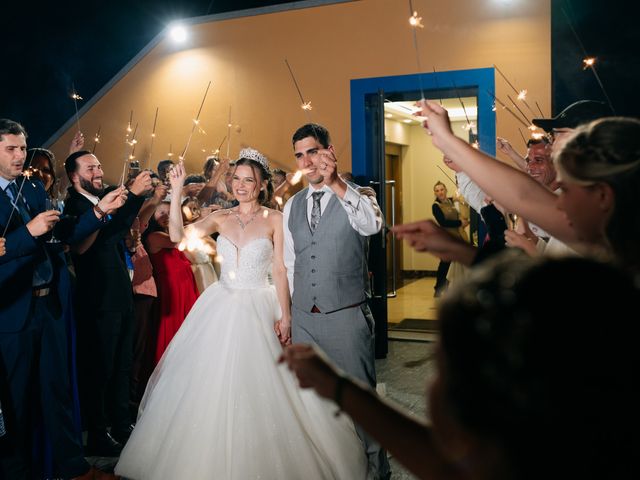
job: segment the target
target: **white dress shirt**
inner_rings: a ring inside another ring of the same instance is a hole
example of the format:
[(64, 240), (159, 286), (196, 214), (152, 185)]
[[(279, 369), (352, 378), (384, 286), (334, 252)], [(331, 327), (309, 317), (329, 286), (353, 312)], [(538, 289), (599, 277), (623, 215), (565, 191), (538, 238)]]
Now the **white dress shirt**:
[[(382, 214), (375, 198), (360, 194), (355, 188), (348, 184), (344, 199), (337, 198), (348, 216), (349, 224), (360, 234), (364, 236), (372, 236), (381, 230), (383, 222)], [(295, 262), (295, 254), (293, 238), (288, 225), (293, 196), (285, 205), (283, 212), (284, 240), (284, 261), (287, 271), (290, 293), (293, 294), (293, 274)], [(325, 192), (320, 201), (321, 217), (335, 192), (329, 187), (325, 185), (316, 190), (311, 184), (306, 193), (307, 207), (307, 220), (310, 224), (313, 201), (312, 193), (321, 191)]]

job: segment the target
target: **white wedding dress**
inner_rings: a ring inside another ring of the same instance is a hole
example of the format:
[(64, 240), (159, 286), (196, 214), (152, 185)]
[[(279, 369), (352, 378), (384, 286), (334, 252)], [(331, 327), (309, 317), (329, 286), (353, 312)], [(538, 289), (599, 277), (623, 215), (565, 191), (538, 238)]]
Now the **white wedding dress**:
[(201, 295), (167, 349), (151, 377), (141, 404), (138, 422), (120, 457), (115, 473), (134, 480), (188, 479), (243, 480), (324, 479), (357, 480), (367, 478), (367, 462), (363, 447), (349, 418), (345, 415), (335, 416), (336, 406), (308, 390), (301, 390), (292, 374), (284, 366), (275, 364), (282, 350), (274, 330), (274, 323), (281, 317), (274, 287), (266, 281), (274, 252), (271, 238), (256, 238), (239, 248), (221, 234), (218, 239), (218, 252), (223, 258), (221, 278)]

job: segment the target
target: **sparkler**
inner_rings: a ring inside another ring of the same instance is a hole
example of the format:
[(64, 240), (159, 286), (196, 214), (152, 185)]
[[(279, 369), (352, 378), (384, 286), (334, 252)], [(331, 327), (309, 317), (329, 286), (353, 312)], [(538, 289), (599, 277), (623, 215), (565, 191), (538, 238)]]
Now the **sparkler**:
[(457, 183), (440, 165), (436, 165), (441, 172), (455, 185)]
[(425, 99), (424, 90), (422, 83), (422, 79), (421, 75), (422, 69), (420, 59), (419, 47), (417, 39), (417, 27), (423, 28), (421, 21), (422, 17), (418, 17), (417, 11), (413, 9), (412, 0), (409, 0), (409, 8), (411, 16), (409, 22), (412, 27), (412, 35), (416, 60), (417, 67), (418, 71), (418, 78), (419, 86), (421, 94), (421, 99)]
[(98, 143), (100, 143), (100, 137), (101, 125), (99, 125), (96, 133), (94, 137), (94, 142), (92, 150), (92, 154), (95, 154), (95, 151)]
[(521, 129), (519, 127), (518, 130), (520, 134), (525, 145), (525, 146), (527, 145), (527, 141)]
[(513, 85), (502, 71), (495, 64), (493, 65), (496, 70), (509, 86), (510, 86), (517, 96), (517, 99), (523, 102), (529, 111), (534, 115), (536, 115), (535, 113), (526, 101), (527, 89), (519, 90)]
[(76, 92), (74, 84), (72, 82), (72, 91), (71, 98), (73, 99), (75, 108), (75, 112), (76, 120), (78, 131), (82, 131), (80, 129), (80, 125), (78, 109), (77, 102), (79, 100), (83, 100), (83, 98)]
[(615, 113), (615, 110), (611, 100), (599, 76), (595, 67), (596, 58), (588, 55), (585, 48), (576, 31), (573, 26), (573, 24), (564, 8), (561, 9), (564, 15), (570, 28), (583, 52), (585, 58), (582, 60), (583, 64), (583, 70), (590, 69), (592, 72), (612, 112)]
[(129, 154), (127, 154), (127, 146), (134, 146), (129, 140), (129, 135), (133, 130), (131, 126), (133, 118), (133, 110), (131, 110), (129, 119), (126, 130), (125, 143), (124, 163), (123, 167), (123, 171), (121, 175), (120, 183), (121, 187), (124, 184), (127, 166), (129, 161)]
[(452, 78), (452, 85), (456, 92), (456, 94), (461, 105), (463, 109), (467, 123), (466, 128), (464, 128), (468, 131), (471, 131), (472, 127), (472, 122), (470, 122), (465, 105), (462, 99), (458, 89), (455, 83)]
[(287, 59), (285, 57), (285, 63), (289, 71), (295, 87), (300, 98), (301, 104), (301, 108), (306, 112), (308, 117), (311, 110), (312, 110), (311, 101), (305, 101), (302, 93), (295, 76), (291, 67)]
[(529, 125), (531, 124), (530, 120), (528, 118), (509, 95), (507, 95), (507, 97), (512, 104), (518, 111), (520, 113), (527, 123)]
[(150, 168), (152, 151), (153, 150), (153, 146), (156, 135), (156, 128), (158, 115), (159, 107), (156, 108), (156, 109), (151, 137), (150, 147), (149, 150), (147, 162), (147, 167)]
[[(437, 73), (435, 67), (433, 65), (434, 81), (436, 85), (436, 89), (439, 90), (439, 87), (437, 77)], [(439, 98), (440, 107), (441, 106), (443, 106), (442, 98)]]
[(209, 81), (199, 108), (196, 117), (193, 121), (193, 126), (189, 135), (188, 140), (182, 154), (179, 158), (184, 161), (187, 152), (194, 132), (199, 123), (200, 115), (208, 93), (209, 89), (211, 85), (211, 81)]
[[(126, 145), (133, 147), (129, 155), (125, 155), (125, 159), (121, 178), (120, 185), (124, 185), (126, 177), (127, 166), (129, 165), (129, 162), (135, 158), (135, 145), (137, 144), (137, 140), (135, 138), (137, 131), (138, 126), (137, 122), (133, 131), (132, 137), (130, 141), (128, 140), (125, 141)], [(126, 131), (131, 131), (130, 125)], [(128, 139), (128, 133), (127, 136)]]
[(491, 92), (488, 89), (487, 92), (491, 95), (493, 99), (501, 105), (503, 109), (507, 110), (511, 115), (526, 128), (529, 128), (529, 125), (522, 120), (519, 116), (510, 109), (500, 100)]
[(538, 110), (542, 118), (543, 117), (545, 116), (540, 107), (537, 101), (535, 103)]
[(230, 149), (231, 129), (232, 125), (231, 120), (231, 114), (232, 106), (229, 107), (229, 112), (227, 128), (227, 136), (226, 134), (227, 142), (227, 151), (226, 158), (229, 159), (230, 157)]

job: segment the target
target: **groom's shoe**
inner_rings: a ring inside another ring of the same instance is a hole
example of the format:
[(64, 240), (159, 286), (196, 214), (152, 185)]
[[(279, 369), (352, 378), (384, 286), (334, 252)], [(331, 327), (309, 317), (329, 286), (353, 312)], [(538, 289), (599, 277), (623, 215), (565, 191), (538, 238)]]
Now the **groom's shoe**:
[(110, 434), (112, 438), (123, 445), (127, 442), (134, 428), (134, 424), (129, 424), (123, 429), (118, 429), (112, 428)]
[(119, 456), (123, 448), (122, 444), (116, 440), (106, 431), (90, 431), (88, 435), (86, 451), (87, 456), (115, 457)]

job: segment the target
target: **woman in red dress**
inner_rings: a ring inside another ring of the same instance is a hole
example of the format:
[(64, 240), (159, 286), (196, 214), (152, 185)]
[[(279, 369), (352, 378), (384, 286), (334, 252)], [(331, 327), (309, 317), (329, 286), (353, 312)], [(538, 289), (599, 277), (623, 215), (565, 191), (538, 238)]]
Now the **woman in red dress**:
[(158, 321), (157, 340), (155, 354), (155, 364), (159, 361), (168, 345), (180, 327), (198, 296), (198, 292), (190, 263), (182, 251), (178, 250), (177, 245), (171, 241), (167, 232), (169, 217), (169, 202), (163, 202), (157, 208), (145, 234), (145, 246), (149, 254), (158, 291), (156, 314)]

